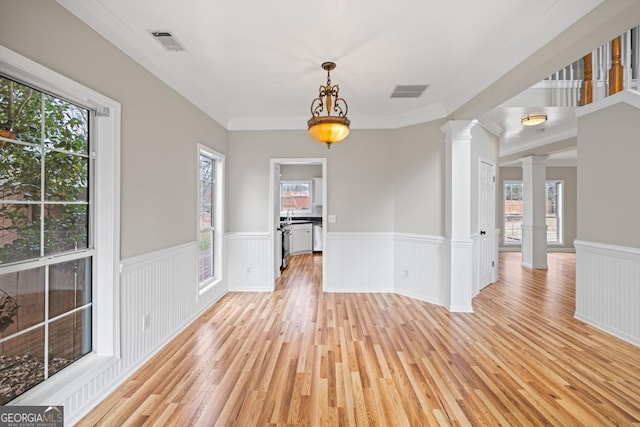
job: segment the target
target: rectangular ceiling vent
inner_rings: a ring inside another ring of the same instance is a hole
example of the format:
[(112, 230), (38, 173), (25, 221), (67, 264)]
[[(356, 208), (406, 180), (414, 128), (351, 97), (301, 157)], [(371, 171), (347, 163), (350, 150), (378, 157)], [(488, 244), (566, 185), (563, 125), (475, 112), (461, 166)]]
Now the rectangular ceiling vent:
[(391, 95), (391, 98), (418, 98), (422, 95), (429, 85), (397, 85), (394, 89)]
[(187, 51), (182, 45), (170, 31), (162, 30), (153, 30), (149, 32), (165, 49), (169, 51), (176, 52)]

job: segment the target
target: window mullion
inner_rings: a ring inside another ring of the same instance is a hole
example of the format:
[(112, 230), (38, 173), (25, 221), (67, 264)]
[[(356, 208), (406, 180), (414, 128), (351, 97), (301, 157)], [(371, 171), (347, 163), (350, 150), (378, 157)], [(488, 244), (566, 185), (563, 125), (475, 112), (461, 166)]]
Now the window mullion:
[(45, 124), (45, 101), (44, 94), (40, 93), (41, 101), (41, 124), (40, 157), (40, 171), (41, 175), (40, 184), (40, 219), (39, 217), (40, 225), (40, 256), (43, 257), (45, 248), (45, 210), (44, 206), (45, 194), (45, 154), (44, 143), (46, 135)]
[(48, 377), (48, 370), (49, 359), (48, 357), (49, 351), (48, 352), (49, 347), (49, 273), (50, 269), (49, 266), (46, 266), (44, 275), (45, 279), (44, 298), (44, 358), (43, 362), (44, 368), (44, 379), (46, 380)]
[[(45, 180), (46, 168), (45, 162), (46, 160), (45, 149), (46, 127), (46, 121), (45, 117), (46, 113), (45, 95), (41, 92), (41, 123), (40, 158), (41, 172), (40, 195), (40, 254), (43, 258), (45, 254), (45, 188), (46, 178)], [(48, 320), (49, 316), (49, 266), (44, 266), (44, 324), (43, 367), (44, 371), (43, 376), (44, 380), (48, 379), (49, 349), (49, 324)]]

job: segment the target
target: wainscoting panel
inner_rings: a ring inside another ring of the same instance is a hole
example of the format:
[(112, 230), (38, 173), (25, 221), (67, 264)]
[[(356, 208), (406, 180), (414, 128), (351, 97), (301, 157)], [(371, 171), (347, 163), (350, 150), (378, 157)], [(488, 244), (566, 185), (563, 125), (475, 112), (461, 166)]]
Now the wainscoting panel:
[(576, 318), (601, 329), (619, 338), (640, 346), (640, 248), (623, 247), (583, 241), (575, 241), (576, 255)]
[[(198, 257), (196, 244), (189, 244), (174, 248), (170, 251), (156, 253), (151, 259), (147, 257), (124, 261), (121, 279), (121, 291), (122, 357), (125, 364), (133, 363), (148, 353), (155, 347), (164, 343), (167, 337), (193, 317), (197, 303), (197, 261)], [(149, 328), (144, 330), (144, 316), (149, 317)]]
[(431, 303), (443, 305), (441, 297), (444, 276), (442, 269), (441, 254), (443, 250), (443, 238), (438, 236), (403, 234), (395, 233), (394, 238), (393, 259), (394, 289), (396, 293)]
[(471, 293), (472, 297), (477, 296), (480, 290), (480, 285), (479, 281), (480, 277), (480, 234), (475, 234), (471, 236), (472, 244), (472, 269), (471, 276), (472, 284)]
[(270, 237), (269, 233), (245, 233), (235, 232), (226, 234), (227, 246), (228, 283), (229, 287), (229, 291), (272, 291), (274, 284), (271, 268), (273, 262), (271, 258), (272, 254), (272, 250), (270, 250)]
[[(198, 303), (197, 264), (197, 241), (121, 261), (120, 290), (120, 330), (121, 358), (93, 356), (82, 359), (68, 369), (77, 368), (87, 373), (75, 377), (55, 395), (55, 401), (64, 406), (66, 422), (71, 426), (138, 369), (212, 304), (226, 292), (226, 284), (222, 281), (203, 294)], [(143, 318), (149, 316), (148, 328), (145, 329)], [(203, 300), (205, 296), (208, 305), (204, 305)], [(64, 371), (56, 375), (65, 375)]]
[(394, 277), (393, 270), (393, 233), (327, 233), (327, 248), (323, 260), (326, 264), (325, 292), (393, 292), (393, 281)]

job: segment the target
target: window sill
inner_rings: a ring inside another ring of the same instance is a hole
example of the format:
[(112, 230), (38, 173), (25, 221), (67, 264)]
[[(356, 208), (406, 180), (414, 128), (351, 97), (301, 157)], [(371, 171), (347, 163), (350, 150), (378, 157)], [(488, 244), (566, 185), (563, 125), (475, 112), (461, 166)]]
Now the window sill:
[(59, 404), (72, 394), (120, 361), (118, 358), (107, 356), (101, 356), (94, 353), (90, 353), (49, 378), (47, 380), (14, 399), (7, 405), (52, 405)]

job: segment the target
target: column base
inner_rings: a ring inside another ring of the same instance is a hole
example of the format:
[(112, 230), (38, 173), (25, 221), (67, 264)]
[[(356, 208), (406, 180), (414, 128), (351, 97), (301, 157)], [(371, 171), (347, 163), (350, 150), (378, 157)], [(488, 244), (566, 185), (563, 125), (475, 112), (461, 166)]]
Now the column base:
[(546, 239), (547, 229), (547, 225), (535, 226), (522, 225), (522, 261), (521, 265), (528, 268), (539, 269), (548, 269), (547, 260), (547, 244)]

